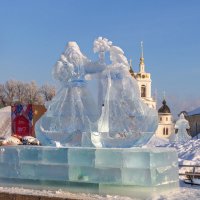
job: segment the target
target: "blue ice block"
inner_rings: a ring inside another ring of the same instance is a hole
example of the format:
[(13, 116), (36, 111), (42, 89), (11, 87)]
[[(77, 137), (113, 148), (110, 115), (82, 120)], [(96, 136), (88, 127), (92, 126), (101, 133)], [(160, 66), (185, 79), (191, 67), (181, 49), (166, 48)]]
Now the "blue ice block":
[(14, 164), (16, 163), (7, 163), (3, 162), (5, 163), (0, 163), (0, 178), (17, 178), (19, 174), (19, 167), (18, 163)]
[(137, 185), (150, 186), (151, 184), (151, 170), (146, 168), (147, 169), (133, 168), (135, 169), (125, 168), (123, 169), (122, 170), (122, 185)]
[(108, 148), (110, 149), (102, 148), (97, 149), (95, 148), (83, 148), (79, 147), (67, 148), (45, 147), (41, 146), (37, 147), (33, 146), (8, 146), (0, 148), (0, 179), (9, 180), (13, 178), (22, 182), (28, 180), (37, 181), (44, 184), (50, 181), (54, 181), (57, 183), (65, 183), (67, 184), (76, 182), (82, 184), (107, 184), (125, 187), (134, 186), (149, 187), (163, 185), (170, 185), (178, 183), (178, 159), (176, 151), (174, 149), (164, 148), (136, 148), (126, 149)]
[(69, 180), (72, 181), (79, 182), (98, 183), (110, 183), (121, 184), (122, 180), (121, 179), (121, 169), (119, 168), (100, 168), (86, 167), (82, 167), (72, 166), (74, 167), (69, 167)]
[(50, 164), (55, 163), (59, 163), (66, 164), (68, 161), (68, 149), (66, 148), (62, 148), (48, 147), (44, 148), (40, 146), (36, 147), (32, 146), (22, 146), (19, 151), (19, 157), (20, 161), (27, 162), (32, 161), (42, 163), (48, 163)]
[(150, 184), (155, 186), (158, 185), (162, 185), (170, 183), (177, 182), (178, 178), (179, 180), (177, 167), (171, 166), (166, 166), (164, 167), (160, 167), (151, 169), (151, 181), (153, 182)]
[(66, 165), (53, 165), (55, 164), (50, 165), (30, 163), (22, 163), (19, 168), (20, 168), (20, 172), (19, 177), (20, 179), (24, 179), (41, 180), (48, 180), (63, 181), (67, 181), (68, 179), (68, 166)]
[(94, 166), (95, 162), (95, 149), (89, 148), (90, 149), (84, 148), (69, 148), (68, 151), (68, 164), (74, 166), (86, 166), (90, 167)]
[(9, 147), (2, 147), (4, 146), (0, 147), (0, 163), (11, 163), (15, 164), (19, 162), (19, 158), (18, 154), (19, 154), (18, 148), (12, 147), (13, 146)]
[(177, 166), (178, 163), (177, 156), (174, 152), (173, 154), (173, 149), (168, 149), (168, 151), (166, 151), (166, 148), (158, 148), (160, 147), (156, 148), (150, 152), (151, 166), (151, 167), (155, 167), (170, 166), (170, 165)]
[(150, 167), (150, 161), (151, 163), (150, 156), (150, 152), (148, 150), (140, 148), (132, 148), (134, 149), (123, 150), (123, 168), (129, 168), (140, 169), (144, 169), (145, 172), (145, 169), (149, 169)]
[(66, 148), (46, 147), (48, 148), (42, 148), (42, 162), (44, 163), (48, 163), (50, 165), (55, 163), (66, 164), (68, 163), (68, 149)]
[(95, 167), (99, 167), (114, 168), (121, 168), (123, 165), (123, 157), (122, 152), (123, 154), (123, 149), (115, 149), (104, 148), (100, 149), (96, 149), (96, 153), (95, 154), (96, 157), (95, 162)]
[(41, 162), (42, 158), (42, 149), (37, 147), (27, 146), (23, 146), (17, 150), (19, 150), (19, 156), (20, 162), (31, 162), (29, 161), (34, 162), (32, 161), (37, 162)]

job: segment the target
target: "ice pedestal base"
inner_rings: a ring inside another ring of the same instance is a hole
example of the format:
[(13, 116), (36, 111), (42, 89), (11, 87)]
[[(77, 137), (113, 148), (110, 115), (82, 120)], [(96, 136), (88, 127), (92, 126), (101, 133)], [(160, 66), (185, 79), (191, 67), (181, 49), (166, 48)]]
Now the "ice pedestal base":
[(176, 150), (169, 148), (131, 148), (127, 149), (101, 148), (97, 149), (93, 148), (81, 148), (76, 147), (70, 148), (40, 147), (26, 146), (12, 146), (8, 147), (0, 147), (0, 185), (15, 185), (36, 187), (65, 188), (70, 191), (77, 192), (91, 192), (103, 194), (125, 194), (129, 196), (135, 190), (139, 191), (139, 188), (146, 188), (147, 192), (151, 188), (170, 188), (178, 185), (178, 160)]

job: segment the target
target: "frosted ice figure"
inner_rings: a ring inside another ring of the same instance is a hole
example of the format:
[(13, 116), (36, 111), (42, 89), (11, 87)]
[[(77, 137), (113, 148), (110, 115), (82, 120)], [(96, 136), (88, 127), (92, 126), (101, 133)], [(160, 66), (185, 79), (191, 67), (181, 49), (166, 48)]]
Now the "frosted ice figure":
[[(127, 147), (140, 146), (144, 144), (150, 139), (157, 127), (157, 111), (149, 108), (141, 99), (137, 82), (129, 73), (129, 65), (122, 49), (116, 46), (112, 46), (112, 42), (100, 37), (94, 43), (94, 51), (100, 54), (98, 62), (91, 62), (87, 57), (82, 54), (78, 46), (75, 42), (69, 42), (66, 49), (56, 64), (53, 70), (53, 77), (60, 82), (61, 86), (56, 95), (51, 102), (46, 102), (47, 111), (43, 117), (36, 123), (36, 135), (43, 145), (85, 146), (108, 147)], [(85, 76), (92, 80), (95, 76), (98, 80), (100, 84), (92, 90), (97, 90), (98, 101), (96, 106), (89, 89)], [(112, 63), (107, 66), (104, 58), (106, 50), (110, 52), (110, 59)]]
[(99, 53), (99, 62), (100, 64), (104, 64), (105, 62), (105, 53), (110, 50), (110, 48), (112, 44), (112, 42), (105, 38), (99, 37), (96, 39), (95, 39), (94, 43), (94, 47), (93, 49), (94, 53)]
[(61, 86), (56, 95), (51, 102), (47, 102), (47, 111), (43, 117), (37, 122), (36, 127), (36, 135), (43, 145), (54, 145), (75, 146), (81, 146), (82, 134), (84, 132), (91, 132), (95, 127), (95, 123), (97, 120), (98, 114), (96, 111), (96, 106), (89, 91), (87, 87), (87, 82), (84, 78), (85, 74), (84, 67), (89, 61), (81, 52), (76, 42), (69, 42), (67, 47), (65, 51), (61, 56), (59, 60), (56, 64), (53, 70), (53, 74), (54, 78), (60, 82)]
[(188, 134), (187, 130), (190, 129), (189, 123), (185, 118), (183, 113), (181, 113), (180, 117), (177, 121), (175, 125), (175, 130), (177, 130), (176, 136), (175, 137), (175, 141), (178, 142), (185, 142), (191, 139), (191, 138)]
[(129, 70), (129, 65), (127, 60), (122, 49), (116, 46), (110, 46), (110, 59), (112, 64), (107, 66), (105, 70), (102, 73), (101, 83), (103, 90), (103, 94), (102, 94), (104, 101), (102, 104), (102, 113), (98, 123), (98, 133), (94, 133), (91, 135), (92, 143), (97, 147), (126, 147), (139, 146), (145, 144), (151, 137), (157, 127), (157, 113), (155, 110), (151, 109), (145, 104), (142, 101), (140, 97), (138, 85), (135, 79), (130, 75)]

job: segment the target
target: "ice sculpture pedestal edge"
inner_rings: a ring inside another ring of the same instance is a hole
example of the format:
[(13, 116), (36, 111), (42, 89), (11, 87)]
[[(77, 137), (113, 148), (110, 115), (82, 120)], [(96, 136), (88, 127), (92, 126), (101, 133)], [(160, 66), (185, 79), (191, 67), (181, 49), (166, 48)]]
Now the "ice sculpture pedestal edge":
[(40, 188), (56, 189), (60, 188), (64, 190), (75, 192), (86, 192), (101, 194), (115, 194), (130, 196), (135, 195), (139, 191), (145, 191), (149, 193), (156, 190), (178, 187), (178, 157), (175, 149), (169, 148), (99, 148), (72, 147), (70, 148), (61, 148), (38, 146), (8, 146), (6, 147), (0, 147), (0, 185), (15, 186), (20, 186), (32, 188)]

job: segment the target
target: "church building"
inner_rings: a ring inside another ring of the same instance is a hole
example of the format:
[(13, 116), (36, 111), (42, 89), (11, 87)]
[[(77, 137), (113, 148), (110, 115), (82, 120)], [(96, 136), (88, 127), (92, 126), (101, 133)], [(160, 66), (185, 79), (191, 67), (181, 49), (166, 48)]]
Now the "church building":
[[(139, 88), (141, 97), (146, 104), (150, 107), (156, 109), (156, 101), (152, 98), (151, 89), (151, 74), (146, 72), (145, 69), (144, 59), (143, 46), (143, 42), (141, 42), (141, 55), (139, 67), (139, 72), (137, 73), (133, 73), (133, 71), (131, 71), (130, 72), (134, 78), (138, 81)], [(132, 66), (131, 65), (131, 70), (132, 70)]]
[(168, 139), (171, 135), (173, 132), (174, 134), (174, 124), (172, 119), (172, 115), (170, 109), (167, 104), (165, 98), (162, 103), (162, 105), (158, 110), (158, 127), (155, 133), (155, 134), (157, 137), (166, 138)]
[[(151, 90), (151, 82), (152, 82), (151, 78), (151, 74), (146, 72), (145, 69), (144, 57), (143, 46), (143, 42), (141, 42), (141, 54), (139, 68), (139, 72), (135, 73), (134, 73), (132, 69), (131, 62), (130, 63), (130, 72), (133, 77), (137, 80), (139, 87), (141, 97), (144, 102), (151, 108), (157, 109), (156, 108), (156, 100), (152, 97)], [(163, 138), (169, 138), (172, 133), (174, 133), (174, 124), (172, 120), (172, 115), (169, 107), (167, 106), (165, 98), (162, 103), (163, 104), (159, 110), (158, 108), (158, 127), (155, 133), (156, 135), (157, 136)]]

